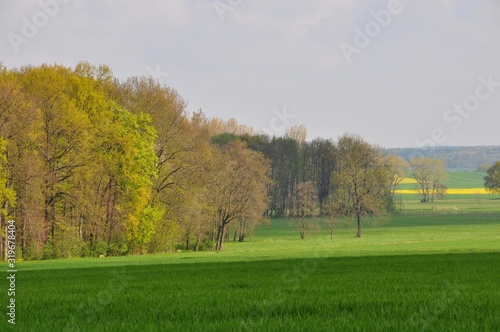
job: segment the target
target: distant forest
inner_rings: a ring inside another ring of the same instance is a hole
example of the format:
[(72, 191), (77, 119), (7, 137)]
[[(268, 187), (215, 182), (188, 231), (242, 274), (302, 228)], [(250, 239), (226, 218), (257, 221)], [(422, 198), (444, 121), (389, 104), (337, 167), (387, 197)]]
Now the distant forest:
[(420, 148), (397, 148), (387, 149), (387, 153), (397, 155), (409, 161), (414, 157), (428, 157), (434, 159), (443, 159), (447, 168), (475, 170), (479, 168), (485, 170), (490, 166), (500, 159), (500, 146), (481, 146), (467, 147), (447, 146), (445, 147), (437, 147), (418, 149)]

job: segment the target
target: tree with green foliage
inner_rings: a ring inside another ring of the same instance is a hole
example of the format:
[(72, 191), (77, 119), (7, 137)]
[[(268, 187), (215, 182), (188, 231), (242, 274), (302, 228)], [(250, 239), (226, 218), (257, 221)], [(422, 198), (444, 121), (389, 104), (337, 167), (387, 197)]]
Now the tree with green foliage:
[[(15, 216), (21, 256), (25, 259), (38, 259), (171, 251), (175, 248), (198, 249), (211, 247), (220, 250), (231, 232), (234, 240), (242, 241), (256, 225), (270, 215), (300, 217), (302, 239), (306, 230), (306, 217), (317, 212), (316, 199), (319, 204), (319, 213), (332, 216), (332, 227), (343, 216), (358, 216), (358, 236), (361, 236), (361, 217), (383, 214), (392, 198), (389, 193), (403, 176), (403, 169), (386, 159), (379, 149), (364, 142), (360, 137), (346, 135), (337, 142), (319, 139), (307, 143), (305, 126), (292, 127), (282, 138), (254, 134), (250, 127), (238, 124), (235, 120), (208, 119), (201, 111), (189, 115), (186, 110), (187, 103), (175, 90), (147, 77), (133, 77), (122, 81), (115, 78), (109, 68), (82, 62), (73, 69), (57, 65), (30, 66), (12, 70), (0, 67), (0, 226), (5, 225), (5, 219)], [(431, 201), (443, 191), (442, 177), (430, 178), (428, 196)]]
[(24, 259), (48, 258), (104, 254), (122, 254), (128, 252), (145, 252), (155, 233), (157, 221), (163, 217), (163, 207), (152, 204), (153, 182), (157, 177), (157, 159), (154, 148), (157, 136), (150, 115), (140, 112), (132, 113), (108, 98), (118, 95), (114, 79), (106, 67), (95, 68), (87, 64), (79, 64), (75, 70), (56, 65), (52, 66), (26, 67), (11, 72), (0, 67), (0, 138), (6, 161), (4, 168), (8, 173), (7, 187), (15, 191), (18, 205), (9, 204), (9, 213), (14, 213), (18, 222), (21, 253)]
[(6, 143), (5, 139), (0, 137), (0, 236), (0, 255), (3, 259), (5, 251), (4, 249), (7, 245), (7, 237), (6, 228), (7, 222), (11, 216), (10, 210), (15, 207), (16, 203), (16, 194), (9, 182), (9, 175), (7, 169)]
[(500, 161), (498, 162), (497, 162), (487, 170), (487, 174), (484, 178), (484, 185), (487, 190), (488, 190), (492, 193), (496, 193), (500, 194)]
[(32, 145), (42, 164), (39, 175), (43, 181), (42, 193), (44, 201), (44, 244), (52, 247), (56, 246), (58, 228), (63, 226), (66, 222), (64, 214), (65, 204), (70, 196), (71, 181), (77, 170), (85, 165), (89, 160), (89, 136), (91, 124), (89, 116), (78, 104), (74, 97), (80, 87), (71, 72), (66, 68), (58, 66), (42, 66), (38, 68), (26, 67), (20, 74), (20, 79), (22, 90), (33, 102), (39, 110), (36, 127), (32, 133)]
[(214, 244), (217, 251), (222, 250), (225, 237), (228, 233), (229, 224), (234, 220), (249, 218), (254, 219), (262, 219), (268, 203), (269, 163), (261, 153), (249, 150), (243, 142), (235, 141), (221, 149), (214, 155), (210, 185), (210, 196), (209, 205), (211, 206), (214, 219)]
[(347, 216), (352, 215), (356, 217), (357, 225), (357, 232), (356, 237), (361, 237), (361, 220), (363, 216), (377, 216), (384, 215), (387, 209), (387, 197), (389, 194), (389, 187), (390, 177), (385, 164), (385, 158), (380, 148), (372, 146), (356, 135), (350, 135), (346, 134), (339, 139), (336, 148), (337, 156), (336, 154), (337, 165), (332, 177), (332, 182), (334, 187), (333, 194), (333, 199), (336, 203), (337, 210), (336, 214)]
[[(127, 238), (131, 246), (132, 252), (144, 252), (154, 233), (156, 224), (162, 217), (161, 210), (151, 205), (151, 190), (153, 182), (157, 175), (155, 165), (157, 158), (154, 152), (153, 145), (157, 135), (151, 124), (151, 117), (146, 114), (135, 115), (117, 105), (111, 105), (115, 113), (115, 121), (118, 126), (118, 132), (115, 138), (114, 148), (117, 153), (109, 154), (110, 162), (114, 167), (109, 174), (114, 195), (113, 202), (121, 204), (114, 207), (113, 213), (120, 211), (128, 211), (124, 215)], [(110, 232), (108, 242), (110, 241), (114, 227), (110, 219)]]
[[(206, 188), (207, 178), (206, 166), (210, 161), (212, 148), (208, 131), (209, 122), (200, 111), (191, 117), (187, 116), (185, 109), (187, 103), (174, 89), (163, 86), (153, 79), (145, 77), (132, 77), (118, 84), (115, 91), (117, 100), (120, 105), (134, 114), (138, 115), (144, 113), (150, 116), (157, 135), (154, 144), (154, 151), (156, 155), (156, 176), (153, 182), (151, 205), (163, 210), (163, 217), (157, 225), (155, 234), (150, 245), (150, 251), (158, 251), (171, 250), (176, 244), (177, 239), (185, 240), (188, 247), (191, 240), (199, 244), (206, 236), (202, 218), (198, 212), (198, 208), (204, 209), (205, 204), (203, 192)], [(189, 213), (194, 219), (186, 220)]]

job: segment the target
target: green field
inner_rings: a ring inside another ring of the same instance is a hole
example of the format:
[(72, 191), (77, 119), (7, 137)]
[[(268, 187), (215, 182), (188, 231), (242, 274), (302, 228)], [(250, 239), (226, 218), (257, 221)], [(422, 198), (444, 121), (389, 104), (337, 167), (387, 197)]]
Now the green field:
[[(482, 172), (452, 171), (448, 171), (448, 180), (444, 181), (445, 185), (449, 188), (482, 188), (484, 185), (484, 177), (487, 174)], [(411, 184), (401, 184), (397, 187), (400, 189), (413, 189), (419, 185)], [(412, 178), (411, 173), (409, 173), (408, 177)]]
[(479, 254), (317, 258), (249, 262), (164, 264), (154, 265), (60, 270), (24, 271), (19, 281), (19, 302), (17, 328), (21, 330), (46, 331), (258, 331), (403, 330), (407, 331), (430, 330), (494, 331), (500, 329), (500, 293), (498, 289), (499, 254)]
[[(442, 200), (438, 200), (431, 204), (422, 204), (420, 201), (420, 195), (408, 194), (396, 194), (395, 201), (396, 211), (399, 213), (422, 214), (446, 214), (469, 213), (473, 212), (477, 213), (482, 212), (490, 213), (500, 211), (500, 195), (496, 194), (481, 195), (477, 194), (445, 195)], [(459, 171), (448, 171), (448, 179), (444, 182), (449, 189), (457, 189), (480, 188), (484, 187), (484, 177), (487, 173)], [(418, 184), (400, 184), (397, 189), (416, 189)]]
[[(486, 195), (480, 202), (474, 197), (451, 197), (432, 204), (419, 202), (418, 197), (404, 195), (401, 212), (385, 220), (364, 219), (362, 238), (355, 238), (356, 231), (353, 220), (346, 219), (334, 228), (334, 239), (330, 238), (328, 219), (310, 219), (318, 226), (302, 240), (289, 219), (273, 219), (269, 225), (263, 225), (244, 243), (227, 242), (223, 252), (187, 252), (139, 256), (53, 260), (18, 263), (16, 286), (16, 326), (7, 325), (7, 315), (3, 315), (0, 330), (43, 331), (500, 331), (500, 201), (497, 196)], [(2, 277), (0, 301), (4, 309), (8, 303), (6, 278)], [(7, 271), (7, 266), (3, 263), (0, 271)], [(468, 181), (455, 179), (461, 185)]]
[(488, 174), (481, 172), (474, 172), (452, 171), (448, 171), (448, 178), (444, 183), (450, 188), (476, 188), (484, 186), (484, 177)]

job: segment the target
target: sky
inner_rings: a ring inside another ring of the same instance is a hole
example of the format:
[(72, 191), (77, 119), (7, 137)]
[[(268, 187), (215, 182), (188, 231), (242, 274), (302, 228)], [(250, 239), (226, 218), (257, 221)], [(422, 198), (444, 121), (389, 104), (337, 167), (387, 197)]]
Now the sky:
[(317, 137), (336, 139), (345, 133), (358, 134), (371, 143), (387, 147), (398, 147), (500, 145), (500, 0), (310, 0), (306, 1), (266, 0), (64, 0), (14, 1), (0, 0), (0, 62), (9, 69), (55, 62), (72, 68), (80, 61), (109, 65), (117, 78), (149, 75), (177, 91), (188, 103), (187, 112), (191, 113), (201, 109), (208, 117), (234, 118), (240, 123), (271, 135), (281, 136), (290, 127), (303, 124), (307, 127), (308, 141)]

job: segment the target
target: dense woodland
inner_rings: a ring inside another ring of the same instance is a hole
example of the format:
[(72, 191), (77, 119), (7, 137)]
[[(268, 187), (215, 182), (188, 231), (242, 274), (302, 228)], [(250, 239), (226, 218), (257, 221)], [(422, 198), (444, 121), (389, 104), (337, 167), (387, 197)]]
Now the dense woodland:
[(292, 127), (282, 138), (253, 133), (251, 128), (239, 124), (234, 120), (209, 119), (200, 111), (190, 115), (186, 111), (186, 101), (174, 90), (146, 77), (135, 77), (122, 81), (115, 78), (108, 67), (80, 63), (74, 69), (55, 65), (47, 65), (10, 70), (0, 66), (0, 189), (2, 245), (7, 237), (7, 221), (15, 220), (19, 256), (24, 259), (39, 259), (163, 252), (179, 249), (194, 250), (221, 250), (225, 240), (243, 241), (259, 222), (266, 222), (270, 216), (294, 216), (301, 238), (306, 237), (308, 215), (330, 215), (333, 224), (337, 217), (352, 216), (358, 223), (357, 237), (361, 237), (361, 218), (383, 215), (391, 211), (395, 185), (405, 177), (409, 164), (401, 158), (389, 155), (379, 147), (370, 145), (358, 136), (345, 134), (336, 141), (328, 139), (306, 140), (306, 129), (302, 126)]

